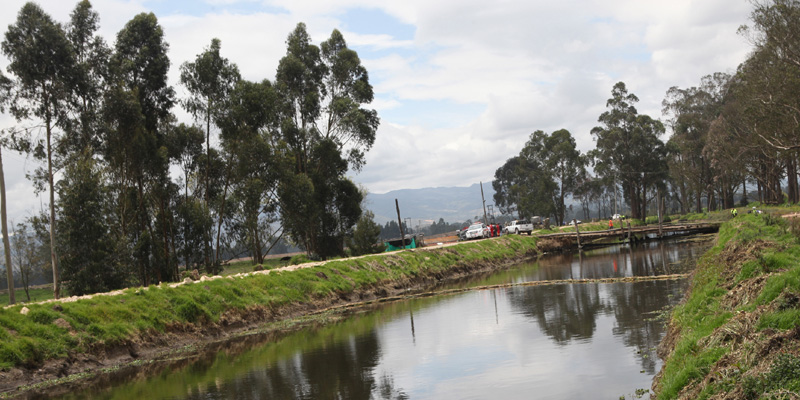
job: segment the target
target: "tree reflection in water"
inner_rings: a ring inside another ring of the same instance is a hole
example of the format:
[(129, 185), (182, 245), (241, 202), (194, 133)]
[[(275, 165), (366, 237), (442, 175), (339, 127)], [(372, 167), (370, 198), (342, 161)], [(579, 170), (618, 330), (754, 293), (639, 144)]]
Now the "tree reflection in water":
[[(132, 376), (115, 389), (73, 394), (67, 398), (126, 399), (384, 399), (485, 397), (503, 392), (509, 398), (535, 394), (552, 398), (614, 395), (621, 385), (647, 385), (648, 377), (654, 374), (658, 363), (654, 349), (664, 332), (664, 321), (655, 319), (666, 305), (675, 304), (687, 285), (686, 280), (604, 284), (592, 283), (525, 286), (431, 297), (381, 305), (370, 311), (358, 312), (341, 321), (273, 337), (245, 339), (220, 350), (172, 365), (173, 369), (147, 380)], [(580, 253), (555, 255), (477, 280), (461, 282), (458, 287), (541, 280), (586, 279), (687, 272), (692, 263), (681, 262), (702, 254), (707, 246), (675, 244), (600, 249)], [(601, 371), (593, 366), (606, 363), (613, 368)]]
[[(686, 280), (672, 280), (629, 283), (600, 284), (594, 283), (525, 287), (516, 287), (508, 289), (510, 303), (519, 313), (533, 319), (544, 333), (560, 346), (566, 346), (574, 340), (590, 340), (596, 332), (598, 318), (602, 315), (613, 315), (615, 319), (613, 334), (622, 338), (626, 346), (638, 349), (637, 355), (643, 370), (651, 374), (655, 373), (657, 359), (655, 349), (665, 330), (664, 321), (658, 318), (666, 304), (674, 304), (676, 296), (681, 296), (686, 287)], [(581, 279), (595, 279), (618, 276), (643, 276), (668, 274), (686, 271), (680, 260), (699, 256), (701, 250), (697, 246), (679, 247), (667, 247), (660, 243), (654, 243), (636, 248), (621, 248), (617, 251), (597, 251), (590, 256), (567, 254), (552, 256), (538, 262), (536, 280)]]

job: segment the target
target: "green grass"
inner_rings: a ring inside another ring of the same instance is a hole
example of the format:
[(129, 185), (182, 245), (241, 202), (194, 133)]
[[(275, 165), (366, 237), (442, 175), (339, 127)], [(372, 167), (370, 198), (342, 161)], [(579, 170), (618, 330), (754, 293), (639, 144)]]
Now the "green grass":
[[(36, 302), (51, 299), (53, 298), (53, 290), (51, 286), (47, 288), (35, 289), (30, 289), (29, 292), (31, 298), (31, 302)], [(15, 299), (17, 303), (28, 302), (27, 298), (23, 289), (17, 288), (15, 291)], [(0, 293), (0, 305), (7, 305), (9, 301), (9, 294), (7, 291), (3, 293)]]
[[(692, 281), (690, 294), (686, 301), (674, 309), (671, 316), (671, 322), (681, 333), (670, 356), (665, 362), (658, 399), (674, 399), (688, 385), (694, 385), (703, 380), (721, 358), (731, 352), (732, 347), (723, 340), (708, 340), (724, 325), (729, 322), (737, 310), (752, 310), (757, 306), (779, 302), (776, 311), (764, 313), (758, 322), (756, 329), (770, 328), (780, 330), (794, 329), (800, 322), (800, 237), (792, 231), (791, 224), (782, 218), (767, 214), (745, 214), (741, 213), (735, 218), (730, 218), (721, 226), (716, 244), (700, 259)], [(731, 307), (722, 306), (722, 300), (728, 292), (729, 277), (733, 273), (736, 283), (765, 274), (770, 274), (762, 291), (756, 298), (746, 298), (745, 302)], [(699, 393), (701, 399), (726, 389), (732, 385), (730, 380), (715, 379)], [(743, 259), (739, 265), (726, 265), (723, 254), (741, 254), (750, 250), (749, 259)], [(747, 364), (742, 360), (735, 363), (746, 371)], [(770, 210), (778, 214), (797, 209)], [(724, 210), (710, 215), (711, 219), (717, 218)]]
[[(778, 356), (772, 364), (768, 372), (757, 376), (746, 377), (743, 383), (744, 393), (744, 398), (748, 400), (753, 400), (761, 398), (792, 398), (785, 392), (791, 392), (795, 393), (800, 392), (800, 357), (785, 353)], [(762, 397), (762, 395), (772, 392), (779, 392), (784, 390), (784, 396), (775, 395), (774, 397)]]
[[(121, 345), (137, 338), (153, 338), (172, 330), (182, 331), (187, 324), (201, 327), (219, 321), (225, 313), (244, 313), (258, 309), (278, 311), (283, 307), (329, 297), (337, 297), (358, 290), (370, 290), (382, 283), (394, 283), (420, 276), (432, 276), (461, 264), (466, 265), (481, 261), (499, 261), (536, 252), (536, 238), (509, 235), (503, 238), (463, 244), (442, 249), (406, 251), (385, 255), (375, 255), (353, 260), (344, 259), (311, 268), (239, 277), (228, 277), (171, 288), (167, 284), (142, 288), (132, 288), (117, 296), (101, 296), (62, 304), (28, 304), (29, 314), (20, 314), (21, 304), (0, 310), (0, 370), (19, 366), (36, 367), (46, 360), (63, 357), (72, 352), (84, 352), (108, 346)], [(54, 323), (59, 318), (71, 326), (63, 329)]]
[[(253, 272), (256, 265), (252, 260), (244, 260), (242, 261), (238, 261), (223, 265), (223, 271), (219, 274), (224, 276), (238, 274), (242, 273)], [(273, 258), (269, 259), (265, 259), (262, 265), (263, 269), (273, 269), (285, 266), (289, 264), (288, 262), (282, 261), (278, 258)]]

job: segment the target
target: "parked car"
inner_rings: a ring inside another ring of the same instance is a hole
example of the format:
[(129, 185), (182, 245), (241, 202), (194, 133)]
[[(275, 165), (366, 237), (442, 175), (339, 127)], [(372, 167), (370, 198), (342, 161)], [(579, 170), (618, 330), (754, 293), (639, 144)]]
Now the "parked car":
[(504, 233), (512, 233), (516, 234), (527, 233), (530, 235), (532, 233), (533, 227), (532, 223), (526, 220), (512, 220), (504, 229)]
[(482, 223), (474, 223), (468, 227), (465, 234), (465, 238), (468, 239), (484, 238), (489, 237), (488, 228), (489, 227)]

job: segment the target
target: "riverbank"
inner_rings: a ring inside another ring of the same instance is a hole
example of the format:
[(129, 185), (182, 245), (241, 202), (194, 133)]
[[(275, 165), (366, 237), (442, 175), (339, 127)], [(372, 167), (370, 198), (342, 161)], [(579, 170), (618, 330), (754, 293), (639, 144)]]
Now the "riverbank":
[(673, 310), (669, 324), (669, 333), (660, 345), (659, 354), (666, 362), (654, 381), (653, 388), (657, 399), (779, 399), (800, 398), (800, 269), (800, 219), (781, 217), (791, 211), (775, 209), (763, 214), (740, 214), (721, 226), (716, 245), (702, 257), (692, 278), (691, 288), (684, 302)]
[(221, 339), (274, 322), (305, 315), (337, 305), (408, 293), (430, 287), (442, 280), (456, 278), (477, 272), (504, 268), (541, 253), (537, 237), (509, 236), (439, 248), (423, 249), (334, 261), (289, 271), (263, 271), (177, 285), (166, 284), (124, 290), (114, 294), (62, 301), (12, 306), (0, 310), (0, 397), (12, 397), (87, 378), (116, 366), (145, 362), (173, 349)]

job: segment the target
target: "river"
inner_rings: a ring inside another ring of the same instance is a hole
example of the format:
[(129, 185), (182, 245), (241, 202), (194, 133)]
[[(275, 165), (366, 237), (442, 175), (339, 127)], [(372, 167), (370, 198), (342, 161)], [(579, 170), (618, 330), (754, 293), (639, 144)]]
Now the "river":
[[(531, 399), (631, 399), (646, 391), (661, 364), (654, 350), (665, 333), (663, 311), (679, 302), (687, 287), (686, 279), (636, 282), (560, 284), (480, 290), (408, 300), (358, 310), (337, 322), (308, 328), (288, 334), (250, 335), (213, 352), (171, 363), (169, 368), (132, 368), (130, 373), (116, 375), (115, 385), (72, 394), (63, 398), (122, 399)], [(690, 272), (697, 258), (707, 250), (711, 242), (684, 238), (634, 246), (617, 246), (571, 254), (544, 255), (537, 261), (492, 274), (450, 284), (443, 288), (465, 287), (544, 280), (577, 279), (661, 275)]]

